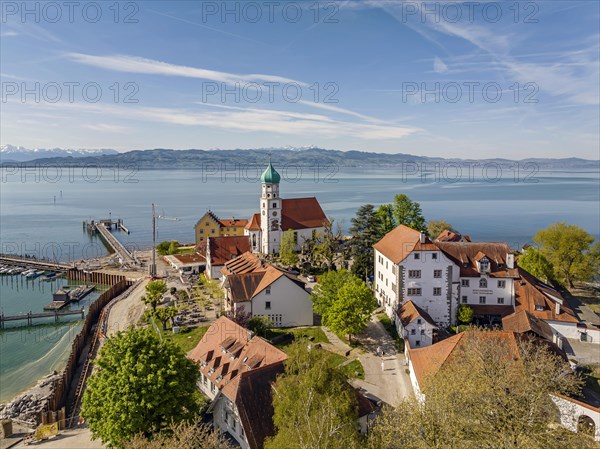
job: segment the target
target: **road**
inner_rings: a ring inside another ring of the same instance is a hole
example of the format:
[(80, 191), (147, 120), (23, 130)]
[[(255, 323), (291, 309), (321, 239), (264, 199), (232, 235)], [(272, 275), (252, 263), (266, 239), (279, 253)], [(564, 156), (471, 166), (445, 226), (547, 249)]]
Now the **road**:
[(107, 333), (109, 337), (115, 334), (116, 332), (125, 330), (131, 326), (135, 326), (143, 314), (145, 309), (145, 304), (141, 301), (141, 297), (145, 295), (145, 287), (149, 281), (149, 279), (144, 279), (128, 297), (116, 303), (111, 309), (108, 320)]

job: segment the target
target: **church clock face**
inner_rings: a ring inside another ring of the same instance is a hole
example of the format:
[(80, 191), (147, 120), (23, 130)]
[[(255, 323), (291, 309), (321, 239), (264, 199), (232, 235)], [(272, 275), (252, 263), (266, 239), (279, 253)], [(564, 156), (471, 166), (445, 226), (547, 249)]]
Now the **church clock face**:
[(273, 217), (276, 217), (277, 216), (277, 212), (275, 211), (272, 213)]

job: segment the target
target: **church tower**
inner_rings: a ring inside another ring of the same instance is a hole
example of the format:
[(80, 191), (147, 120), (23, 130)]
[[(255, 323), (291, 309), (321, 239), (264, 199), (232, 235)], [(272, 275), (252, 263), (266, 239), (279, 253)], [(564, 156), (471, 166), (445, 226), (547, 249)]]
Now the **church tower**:
[(274, 168), (269, 159), (269, 165), (263, 173), (261, 177), (261, 196), (260, 200), (261, 220), (261, 252), (267, 254), (278, 253), (281, 241), (281, 221), (282, 213), (281, 208), (282, 202), (279, 193), (280, 174)]

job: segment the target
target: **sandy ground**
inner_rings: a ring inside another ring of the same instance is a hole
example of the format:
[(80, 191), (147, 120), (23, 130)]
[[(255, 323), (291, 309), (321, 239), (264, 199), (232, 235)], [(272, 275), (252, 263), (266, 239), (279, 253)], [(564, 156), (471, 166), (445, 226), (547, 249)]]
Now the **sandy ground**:
[(22, 442), (18, 443), (14, 448), (30, 448), (40, 446), (46, 449), (102, 449), (106, 447), (98, 440), (92, 440), (89, 428), (83, 428), (79, 429), (73, 429), (60, 431), (59, 435), (43, 442), (32, 445), (26, 445)]
[(146, 306), (141, 300), (141, 298), (145, 293), (145, 287), (150, 280), (149, 278), (143, 280), (131, 294), (126, 298), (116, 303), (111, 309), (109, 316), (107, 329), (109, 338), (117, 332), (126, 330), (131, 326), (135, 326), (143, 314)]

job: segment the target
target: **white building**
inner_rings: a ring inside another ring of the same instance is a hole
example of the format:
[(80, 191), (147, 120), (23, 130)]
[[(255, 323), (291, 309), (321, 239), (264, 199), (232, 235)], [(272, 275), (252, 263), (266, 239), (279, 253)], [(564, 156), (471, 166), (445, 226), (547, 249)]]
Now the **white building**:
[(274, 327), (313, 326), (312, 302), (303, 282), (295, 276), (268, 264), (264, 263), (256, 256), (248, 252), (226, 263), (222, 270), (224, 277), (223, 287), (225, 292), (225, 308), (236, 313), (241, 312), (248, 313), (252, 316), (263, 316), (268, 318)]
[(170, 266), (178, 271), (179, 275), (192, 274), (199, 274), (202, 269), (206, 267), (206, 258), (203, 254), (196, 253), (190, 254), (177, 254), (164, 256), (163, 258)]
[(409, 300), (400, 307), (397, 312), (398, 318), (396, 321), (398, 334), (414, 348), (429, 346), (434, 343), (438, 327), (433, 319), (426, 312)]
[(391, 319), (396, 319), (396, 312), (400, 306), (409, 300), (428, 313), (439, 326), (445, 327), (456, 324), (456, 314), (460, 304), (468, 304), (474, 311), (475, 321), (487, 324), (500, 324), (501, 317), (514, 311), (515, 297), (514, 280), (520, 278), (514, 263), (514, 257), (505, 243), (489, 242), (469, 242), (465, 241), (447, 242), (432, 241), (424, 234), (402, 225), (390, 232), (374, 245), (375, 263), (375, 283), (376, 297)]
[(271, 385), (279, 374), (284, 372), (284, 362), (287, 357), (285, 353), (259, 337), (253, 336), (251, 332), (225, 317), (221, 317), (213, 323), (189, 357), (199, 364), (200, 376), (198, 388), (212, 401), (208, 411), (213, 414), (214, 426), (223, 433), (227, 432), (234, 438), (242, 449), (261, 449), (266, 437), (275, 434), (272, 420), (273, 412), (271, 393)]
[(250, 239), (252, 251), (267, 254), (278, 253), (280, 248), (282, 233), (289, 230), (293, 230), (297, 251), (305, 239), (309, 239), (317, 232), (322, 233), (328, 221), (316, 197), (285, 199), (280, 198), (279, 186), (281, 177), (270, 162), (261, 177), (260, 213), (254, 214), (245, 227), (245, 233)]

